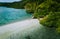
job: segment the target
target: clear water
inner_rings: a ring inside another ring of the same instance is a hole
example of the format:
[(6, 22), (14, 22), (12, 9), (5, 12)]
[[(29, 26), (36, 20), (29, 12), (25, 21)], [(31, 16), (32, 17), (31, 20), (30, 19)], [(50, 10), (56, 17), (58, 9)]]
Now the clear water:
[[(45, 27), (38, 23), (40, 22), (36, 19), (32, 19), (32, 15), (31, 14), (27, 14), (24, 9), (16, 9), (3, 7), (0, 7), (0, 24), (3, 26), (0, 26), (0, 39), (60, 39), (60, 34), (57, 34), (54, 28), (49, 28)], [(4, 25), (5, 22), (6, 25)], [(12, 22), (13, 22), (13, 23), (12, 24)], [(9, 23), (11, 24), (8, 24)]]
[(0, 7), (0, 25), (6, 24), (9, 23), (14, 22), (19, 20), (19, 21), (27, 19), (32, 18), (32, 15), (31, 14), (27, 14), (25, 10), (23, 9), (17, 9), (4, 7)]

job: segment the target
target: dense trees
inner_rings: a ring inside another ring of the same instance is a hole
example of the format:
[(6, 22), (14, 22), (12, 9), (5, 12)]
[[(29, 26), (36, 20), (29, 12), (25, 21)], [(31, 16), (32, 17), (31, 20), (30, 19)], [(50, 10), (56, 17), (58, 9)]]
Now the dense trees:
[(39, 4), (45, 1), (43, 0), (26, 0), (27, 2), (25, 6), (26, 11), (29, 12), (33, 12), (33, 14)]
[[(56, 29), (56, 31), (57, 29), (59, 33), (60, 29), (60, 20), (59, 22), (60, 18), (60, 15), (59, 17), (60, 13), (60, 3), (56, 0), (57, 1), (52, 0), (49, 0), (45, 1), (39, 5), (35, 13), (34, 12), (34, 16), (39, 18), (43, 17), (42, 21), (41, 19), (40, 22), (41, 24), (48, 27), (53, 28), (55, 27)], [(48, 1), (49, 1), (49, 2), (48, 3)]]
[(24, 7), (26, 3), (25, 1), (18, 1), (20, 2), (16, 2), (8, 3), (0, 3), (0, 6), (12, 7), (13, 8), (24, 9)]

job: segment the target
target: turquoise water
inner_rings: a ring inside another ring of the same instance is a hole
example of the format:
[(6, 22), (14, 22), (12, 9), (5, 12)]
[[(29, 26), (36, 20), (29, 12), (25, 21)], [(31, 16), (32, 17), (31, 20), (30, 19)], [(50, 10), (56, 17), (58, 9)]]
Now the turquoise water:
[(31, 14), (27, 14), (25, 10), (23, 9), (17, 9), (4, 7), (0, 7), (0, 25), (5, 25), (3, 24), (11, 23), (17, 21), (19, 21), (27, 19), (32, 18), (32, 15)]
[[(4, 7), (0, 7), (0, 25), (3, 25), (1, 26), (0, 27), (0, 39), (60, 39), (60, 34), (57, 33), (55, 29), (56, 28), (50, 28), (42, 26), (37, 19), (32, 19), (32, 15), (31, 14), (27, 14), (24, 9), (17, 9)], [(4, 25), (5, 24), (7, 25)]]

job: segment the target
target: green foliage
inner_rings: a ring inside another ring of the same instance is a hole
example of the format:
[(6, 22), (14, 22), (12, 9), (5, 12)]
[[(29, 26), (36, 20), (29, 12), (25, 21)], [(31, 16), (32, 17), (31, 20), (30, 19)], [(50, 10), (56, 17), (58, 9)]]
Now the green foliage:
[(24, 9), (24, 7), (26, 3), (25, 1), (17, 1), (19, 2), (15, 2), (7, 3), (0, 3), (0, 6), (12, 7), (13, 8)]
[[(58, 12), (50, 12), (50, 14), (44, 17), (42, 21), (41, 19), (41, 24), (42, 22), (45, 26), (55, 26), (56, 21), (58, 20), (60, 16), (57, 16), (60, 14), (57, 15)], [(45, 22), (46, 22), (46, 23), (45, 24)], [(54, 22), (54, 23), (53, 24), (53, 22)], [(49, 24), (50, 24), (51, 25), (49, 25)]]
[(39, 5), (35, 11), (34, 16), (37, 18), (41, 18), (42, 17), (44, 19), (38, 21), (40, 21), (40, 24), (44, 25), (44, 26), (52, 28), (56, 28), (57, 31), (60, 32), (60, 2), (59, 4), (58, 0), (47, 0), (45, 1)]
[(33, 13), (36, 9), (37, 3), (36, 5), (36, 1), (35, 3), (27, 3), (25, 6), (26, 11), (31, 12)]
[(26, 11), (30, 13), (30, 12), (34, 13), (38, 5), (44, 1), (45, 0), (26, 0), (27, 3), (26, 3), (25, 7)]
[(55, 12), (59, 12), (60, 10), (59, 6), (60, 8), (60, 3), (58, 3), (54, 1), (51, 0), (50, 2), (46, 1), (42, 3), (38, 6), (36, 11), (34, 12), (39, 15), (39, 17), (43, 16), (43, 17), (49, 14), (49, 12), (52, 12), (50, 11)]
[(40, 19), (40, 23), (44, 25), (44, 26), (51, 27), (51, 28), (55, 27), (58, 32), (60, 32), (60, 12), (50, 12), (50, 14), (46, 16), (41, 20)]

